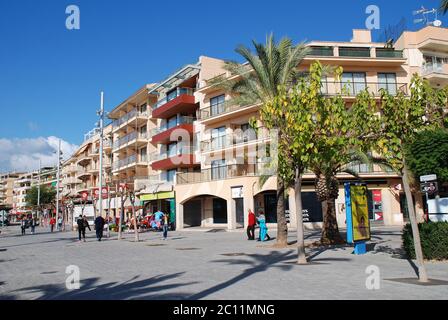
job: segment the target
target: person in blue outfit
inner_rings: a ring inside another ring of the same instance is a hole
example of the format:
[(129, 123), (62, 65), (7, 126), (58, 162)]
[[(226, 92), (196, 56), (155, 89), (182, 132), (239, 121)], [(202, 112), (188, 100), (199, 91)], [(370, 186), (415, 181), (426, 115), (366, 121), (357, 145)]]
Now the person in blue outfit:
[(262, 241), (263, 242), (267, 240), (270, 240), (270, 237), (267, 232), (268, 232), (267, 226), (266, 223), (266, 218), (263, 212), (260, 212), (260, 213), (257, 219), (260, 227), (260, 232), (258, 241)]

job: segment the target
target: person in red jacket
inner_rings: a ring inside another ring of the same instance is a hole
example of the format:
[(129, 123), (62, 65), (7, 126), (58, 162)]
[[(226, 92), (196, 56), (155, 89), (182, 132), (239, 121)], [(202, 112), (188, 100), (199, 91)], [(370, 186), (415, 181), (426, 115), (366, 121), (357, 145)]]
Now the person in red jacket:
[(248, 211), (248, 223), (247, 232), (248, 240), (255, 240), (255, 233), (256, 219), (255, 215), (250, 208)]
[(54, 227), (56, 223), (56, 220), (53, 216), (50, 220), (50, 222), (51, 232), (55, 231), (54, 230)]

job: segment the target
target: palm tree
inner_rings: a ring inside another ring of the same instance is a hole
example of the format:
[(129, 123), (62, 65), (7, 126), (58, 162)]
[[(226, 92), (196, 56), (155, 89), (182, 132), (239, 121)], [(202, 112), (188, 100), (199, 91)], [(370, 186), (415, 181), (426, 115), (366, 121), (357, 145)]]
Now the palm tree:
[[(235, 62), (227, 62), (225, 66), (226, 70), (236, 77), (234, 81), (223, 81), (224, 79), (215, 79), (215, 82), (226, 88), (231, 93), (233, 98), (226, 103), (233, 105), (245, 106), (249, 105), (260, 104), (262, 108), (268, 102), (273, 100), (278, 94), (279, 86), (291, 87), (298, 74), (297, 67), (309, 51), (304, 44), (293, 45), (292, 40), (288, 38), (283, 38), (277, 44), (272, 34), (266, 38), (266, 44), (260, 44), (253, 40), (253, 45), (255, 49), (255, 53), (245, 46), (239, 46), (235, 51), (245, 59), (246, 63), (242, 65)], [(285, 214), (285, 191), (288, 187), (279, 175), (277, 181), (277, 240), (278, 245), (287, 245), (287, 224)], [(276, 127), (266, 129), (278, 129), (281, 137), (281, 127), (282, 119), (278, 119)]]
[(441, 3), (441, 8), (440, 8), (444, 15), (445, 14), (448, 12), (448, 0), (442, 0)]

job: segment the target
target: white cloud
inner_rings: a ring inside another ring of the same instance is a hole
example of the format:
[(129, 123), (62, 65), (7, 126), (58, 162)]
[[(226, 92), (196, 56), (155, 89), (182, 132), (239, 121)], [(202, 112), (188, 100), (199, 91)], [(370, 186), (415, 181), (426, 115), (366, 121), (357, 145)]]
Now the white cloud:
[[(28, 171), (37, 170), (39, 166), (39, 160), (41, 160), (42, 166), (54, 166), (57, 162), (57, 151), (59, 138), (52, 136), (46, 138), (42, 137), (36, 138), (27, 138), (21, 139), (17, 138), (11, 139), (0, 139), (0, 172), (19, 171)], [(66, 159), (70, 157), (76, 150), (79, 147), (61, 139), (61, 150), (63, 153), (63, 158)]]

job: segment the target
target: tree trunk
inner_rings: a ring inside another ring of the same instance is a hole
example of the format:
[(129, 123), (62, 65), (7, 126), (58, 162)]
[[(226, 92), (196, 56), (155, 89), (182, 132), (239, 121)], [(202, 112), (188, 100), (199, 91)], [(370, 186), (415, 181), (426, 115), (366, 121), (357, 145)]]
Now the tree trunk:
[(321, 243), (325, 245), (341, 244), (345, 243), (339, 232), (336, 215), (336, 207), (334, 198), (330, 198), (322, 202), (323, 216), (323, 229), (321, 239)]
[(135, 208), (136, 207), (132, 206), (133, 215), (134, 219), (134, 230), (135, 238), (135, 242), (139, 242), (139, 237), (137, 225), (137, 221), (135, 220), (137, 220)]
[(294, 191), (295, 191), (296, 216), (297, 222), (297, 242), (298, 258), (297, 263), (302, 265), (307, 264), (307, 260), (305, 250), (304, 238), (303, 217), (303, 209), (301, 193), (302, 185), (302, 176), (299, 172), (299, 170), (296, 170), (296, 179)]
[(287, 238), (288, 232), (286, 219), (285, 214), (285, 188), (283, 179), (279, 177), (277, 179), (277, 246), (287, 246), (288, 242), (287, 243)]
[(409, 173), (405, 163), (404, 164), (402, 178), (408, 207), (409, 217), (411, 224), (412, 231), (415, 251), (418, 267), (418, 274), (420, 282), (428, 282), (427, 272), (424, 263), (424, 259), (422, 251), (420, 237), (417, 220), (414, 207), (412, 195), (409, 182), (408, 175)]
[(121, 210), (119, 220), (118, 236), (118, 240), (121, 240), (122, 236), (122, 224), (124, 212), (124, 202), (122, 197), (121, 200)]

